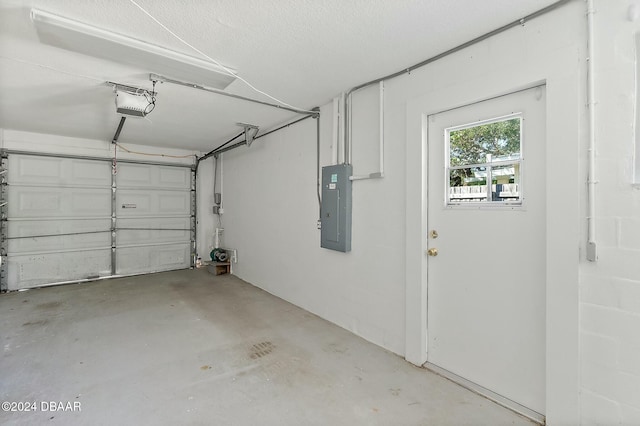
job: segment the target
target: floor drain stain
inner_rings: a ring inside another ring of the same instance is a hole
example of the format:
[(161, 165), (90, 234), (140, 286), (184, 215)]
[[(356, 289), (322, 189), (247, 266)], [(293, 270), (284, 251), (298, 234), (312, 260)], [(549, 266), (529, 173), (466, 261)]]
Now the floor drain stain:
[(262, 342), (260, 343), (254, 344), (251, 348), (250, 359), (256, 359), (261, 358), (271, 353), (276, 347), (270, 342)]

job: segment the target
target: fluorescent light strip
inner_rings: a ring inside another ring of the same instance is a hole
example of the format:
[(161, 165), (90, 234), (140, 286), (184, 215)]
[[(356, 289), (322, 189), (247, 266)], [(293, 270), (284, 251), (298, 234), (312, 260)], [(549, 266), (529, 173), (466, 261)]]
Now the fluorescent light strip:
[(31, 17), (41, 42), (53, 46), (95, 57), (133, 66), (149, 72), (153, 72), (222, 90), (237, 78), (221, 67), (213, 63), (138, 40), (39, 10), (31, 9)]

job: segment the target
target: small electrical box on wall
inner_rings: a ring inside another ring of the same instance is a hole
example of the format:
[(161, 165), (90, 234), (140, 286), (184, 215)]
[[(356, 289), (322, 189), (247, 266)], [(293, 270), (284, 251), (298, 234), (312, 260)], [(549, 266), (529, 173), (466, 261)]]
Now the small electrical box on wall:
[(339, 165), (327, 166), (322, 168), (322, 196), (321, 219), (321, 247), (342, 252), (349, 252), (351, 248), (352, 200), (352, 182), (350, 178), (352, 175), (352, 165), (340, 164)]

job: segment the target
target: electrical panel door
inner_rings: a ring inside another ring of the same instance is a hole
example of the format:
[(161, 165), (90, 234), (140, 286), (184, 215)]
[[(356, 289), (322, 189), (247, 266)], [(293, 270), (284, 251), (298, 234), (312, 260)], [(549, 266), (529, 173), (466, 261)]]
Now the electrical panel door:
[(322, 168), (322, 197), (321, 220), (321, 247), (343, 252), (347, 252), (351, 250), (352, 183), (350, 179), (352, 175), (352, 165), (341, 164), (339, 165), (327, 166)]

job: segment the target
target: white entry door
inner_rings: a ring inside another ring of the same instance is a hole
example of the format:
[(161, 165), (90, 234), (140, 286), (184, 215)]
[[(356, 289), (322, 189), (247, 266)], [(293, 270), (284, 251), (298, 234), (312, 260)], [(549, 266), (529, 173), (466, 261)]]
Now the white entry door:
[(433, 115), (428, 117), (428, 311), (428, 362), (509, 405), (523, 407), (541, 415), (545, 414), (545, 213), (545, 87), (538, 87)]

